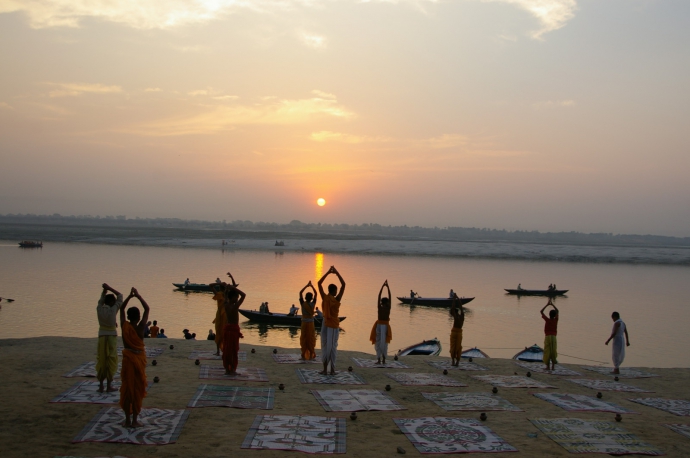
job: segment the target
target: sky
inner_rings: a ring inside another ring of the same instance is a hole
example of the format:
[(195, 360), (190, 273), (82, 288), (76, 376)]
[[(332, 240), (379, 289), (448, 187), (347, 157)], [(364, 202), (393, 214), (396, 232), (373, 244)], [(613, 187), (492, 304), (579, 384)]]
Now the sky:
[[(690, 29), (688, 0), (168, 0), (143, 2), (132, 0), (0, 0), (0, 213), (103, 215), (284, 222), (374, 223), (400, 225), (485, 227), (518, 230), (605, 232), (690, 236)], [(326, 206), (316, 206), (317, 197), (326, 199)]]

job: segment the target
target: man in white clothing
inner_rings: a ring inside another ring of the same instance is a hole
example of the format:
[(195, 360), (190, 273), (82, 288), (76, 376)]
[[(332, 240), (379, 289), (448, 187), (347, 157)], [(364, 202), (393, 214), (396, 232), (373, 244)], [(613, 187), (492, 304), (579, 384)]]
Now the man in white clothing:
[[(103, 290), (97, 306), (97, 313), (99, 324), (97, 355), (97, 360), (96, 367), (97, 377), (100, 383), (99, 392), (103, 392), (104, 388), (103, 383), (105, 379), (108, 382), (106, 391), (110, 392), (118, 390), (112, 387), (112, 381), (117, 370), (118, 361), (117, 350), (117, 339), (116, 318), (123, 301), (123, 295), (105, 283), (102, 286)], [(112, 293), (108, 295), (108, 290)]]
[(607, 346), (612, 339), (613, 341), (612, 354), (612, 358), (614, 366), (613, 374), (620, 374), (620, 367), (625, 357), (625, 347), (630, 346), (628, 332), (625, 323), (621, 320), (618, 312), (613, 312), (612, 317), (614, 324), (611, 335), (605, 343)]

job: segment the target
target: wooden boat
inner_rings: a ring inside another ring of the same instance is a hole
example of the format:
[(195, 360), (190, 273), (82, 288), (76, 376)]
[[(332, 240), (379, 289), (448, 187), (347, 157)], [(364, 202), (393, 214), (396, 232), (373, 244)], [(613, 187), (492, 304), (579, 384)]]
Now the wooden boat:
[(41, 248), (44, 246), (43, 245), (42, 241), (35, 241), (25, 240), (20, 242), (19, 241), (19, 246), (23, 248)]
[(180, 290), (185, 291), (208, 292), (212, 292), (211, 285), (207, 284), (201, 284), (191, 283), (187, 284), (181, 283), (171, 283)]
[(461, 358), (490, 358), (488, 355), (476, 347), (474, 347), (474, 348), (466, 350), (461, 353)]
[(440, 341), (436, 338), (430, 340), (426, 340), (408, 347), (404, 349), (400, 350), (395, 354), (398, 356), (411, 356), (415, 355), (432, 356), (438, 356), (441, 351), (441, 345)]
[[(453, 300), (449, 298), (427, 298), (417, 297), (413, 298), (407, 297), (396, 297), (402, 304), (419, 305), (441, 307), (451, 307)], [(467, 298), (463, 297), (459, 299), (461, 306), (470, 302), (475, 298), (473, 297)]]
[(529, 347), (525, 347), (525, 349), (517, 353), (512, 359), (529, 362), (543, 362), (543, 358), (544, 354), (543, 349), (536, 344), (532, 345), (534, 346)]
[[(301, 326), (301, 315), (296, 315), (290, 316), (286, 314), (276, 313), (267, 314), (256, 311), (252, 311), (243, 309), (238, 309), (239, 313), (252, 321), (269, 324), (294, 326), (297, 327)], [(320, 327), (322, 324), (322, 318), (314, 317), (314, 323), (315, 327)], [(345, 317), (338, 317), (341, 322), (347, 318)]]
[(565, 295), (569, 290), (539, 290), (517, 289), (505, 289), (506, 292), (511, 295), (526, 296), (546, 296), (550, 297), (559, 296)]

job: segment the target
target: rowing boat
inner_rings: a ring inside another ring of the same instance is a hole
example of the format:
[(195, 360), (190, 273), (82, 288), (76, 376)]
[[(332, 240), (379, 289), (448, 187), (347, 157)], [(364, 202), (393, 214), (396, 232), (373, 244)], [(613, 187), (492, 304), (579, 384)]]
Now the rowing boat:
[[(412, 298), (408, 297), (396, 297), (402, 304), (419, 305), (431, 306), (440, 307), (449, 307), (452, 305), (453, 299), (449, 298), (426, 298), (416, 297)], [(458, 298), (461, 306), (472, 301), (474, 297), (467, 298), (463, 296), (462, 298)]]
[(25, 240), (18, 243), (20, 247), (25, 248), (41, 248), (44, 246), (43, 245), (42, 241), (35, 241)]
[(440, 341), (436, 338), (430, 340), (426, 340), (408, 347), (404, 349), (399, 350), (396, 354), (398, 356), (411, 356), (415, 355), (432, 356), (438, 356), (441, 351), (441, 345)]
[[(298, 327), (301, 326), (302, 315), (290, 315), (278, 313), (270, 313), (270, 314), (242, 309), (238, 309), (239, 313), (246, 317), (251, 321), (270, 324), (285, 325)], [(315, 327), (320, 327), (322, 324), (322, 318), (314, 317), (314, 323)], [(341, 322), (346, 319), (346, 317), (338, 317)]]
[(564, 295), (570, 290), (538, 290), (516, 289), (505, 289), (506, 292), (511, 295), (526, 296), (545, 296), (549, 297), (560, 296)]
[(461, 353), (461, 357), (464, 358), (490, 358), (488, 355), (481, 350), (476, 347), (474, 347), (474, 348), (466, 350)]
[(185, 291), (208, 292), (212, 292), (211, 285), (207, 284), (202, 284), (190, 283), (186, 284), (182, 283), (171, 283), (180, 290)]
[(535, 344), (533, 346), (527, 347), (523, 350), (514, 355), (512, 359), (523, 361), (532, 362), (543, 362), (544, 353), (542, 348)]

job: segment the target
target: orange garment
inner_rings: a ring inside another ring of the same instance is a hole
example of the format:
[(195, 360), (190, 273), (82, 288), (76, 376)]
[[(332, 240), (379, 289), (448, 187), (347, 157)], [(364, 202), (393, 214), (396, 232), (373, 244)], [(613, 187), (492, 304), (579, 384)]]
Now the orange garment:
[(155, 325), (150, 327), (150, 334), (151, 338), (157, 338), (160, 328), (157, 326)]
[(463, 328), (453, 328), (451, 332), (450, 341), (450, 352), (451, 358), (460, 359), (462, 350), (462, 346)]
[(378, 320), (374, 323), (370, 335), (370, 340), (372, 344), (376, 344), (376, 328), (379, 324), (388, 326), (387, 327), (386, 343), (390, 343), (392, 339), (392, 331), (389, 322), (390, 321)]
[(306, 360), (311, 360), (316, 358), (315, 348), (316, 342), (316, 337), (314, 324), (313, 320), (310, 322), (306, 322), (302, 321), (301, 326), (300, 340), (301, 354), (302, 358)]
[(213, 322), (215, 325), (215, 331), (216, 336), (214, 340), (217, 346), (221, 346), (223, 343), (223, 333), (224, 327), (227, 323), (227, 319), (225, 311), (224, 302), (225, 299), (223, 291), (219, 291), (214, 294), (213, 299), (217, 301), (217, 309), (216, 316)]
[(142, 338), (138, 335), (136, 330), (128, 321), (122, 324), (122, 339), (125, 348), (122, 353), (121, 383), (120, 392), (120, 405), (126, 412), (131, 411), (132, 414), (140, 414), (143, 398), (147, 395), (146, 390), (147, 386), (146, 371), (147, 362), (144, 343)]
[(327, 327), (332, 328), (339, 329), (339, 309), (341, 304), (335, 297), (330, 294), (323, 297), (322, 304), (322, 309), (324, 318), (323, 321), (323, 325)]
[(222, 351), (223, 366), (230, 372), (235, 372), (237, 368), (238, 364), (239, 338), (244, 338), (240, 331), (239, 325), (235, 324), (226, 324), (223, 329), (223, 335), (224, 335)]

